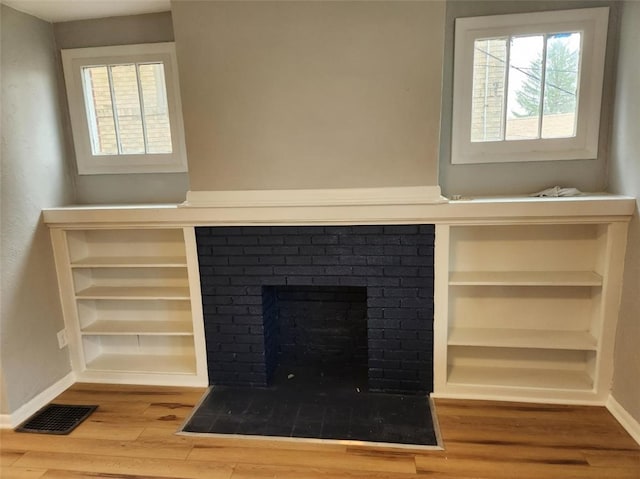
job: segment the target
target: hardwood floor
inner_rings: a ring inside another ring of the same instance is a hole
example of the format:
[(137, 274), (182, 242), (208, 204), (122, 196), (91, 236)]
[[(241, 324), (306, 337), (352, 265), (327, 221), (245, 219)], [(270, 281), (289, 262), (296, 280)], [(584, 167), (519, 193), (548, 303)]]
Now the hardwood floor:
[(99, 409), (68, 436), (39, 435), (4, 431), (0, 433), (1, 479), (33, 478), (64, 479), (95, 478), (147, 479), (154, 478), (240, 479), (398, 479), (421, 478), (438, 479), (503, 478), (507, 479), (640, 478), (640, 448), (604, 408), (564, 406), (478, 401), (436, 400), (437, 409), (445, 451), (424, 451), (267, 440), (225, 439), (179, 436), (174, 434), (202, 395), (204, 389), (77, 384), (60, 396), (56, 401), (72, 404), (99, 404)]

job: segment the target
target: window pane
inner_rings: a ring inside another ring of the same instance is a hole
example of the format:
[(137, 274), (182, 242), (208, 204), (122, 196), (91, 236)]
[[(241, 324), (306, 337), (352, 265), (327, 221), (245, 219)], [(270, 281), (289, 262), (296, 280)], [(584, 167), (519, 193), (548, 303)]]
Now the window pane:
[(537, 139), (541, 105), (542, 75), (543, 39), (542, 35), (531, 36), (511, 37), (510, 48), (507, 109), (506, 140)]
[(92, 150), (93, 155), (109, 155), (118, 154), (117, 141), (113, 113), (107, 68), (106, 66), (97, 66), (95, 67), (84, 67), (82, 70), (82, 77)]
[(503, 140), (503, 132), (505, 77), (506, 67), (505, 69), (507, 41), (505, 38), (475, 40), (474, 45), (472, 109), (471, 130), (471, 142), (498, 141)]
[(164, 71), (164, 67), (162, 63), (155, 63), (153, 64), (142, 64), (138, 65), (139, 71), (139, 79), (141, 86), (143, 101), (143, 107), (147, 139), (147, 153), (172, 153), (171, 135)]
[(575, 136), (578, 80), (578, 70), (580, 62), (580, 33), (574, 32), (549, 35), (547, 41), (545, 84), (544, 104), (542, 124), (542, 138), (558, 138)]
[(110, 66), (117, 120), (117, 125), (120, 143), (120, 152), (123, 154), (140, 154), (145, 153), (145, 148), (140, 104), (136, 71), (136, 67), (133, 65), (118, 65)]

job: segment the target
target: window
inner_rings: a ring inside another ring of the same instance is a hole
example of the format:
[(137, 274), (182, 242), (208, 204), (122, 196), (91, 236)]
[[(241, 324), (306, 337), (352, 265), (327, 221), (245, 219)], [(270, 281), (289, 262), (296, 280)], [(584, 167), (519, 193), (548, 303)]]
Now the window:
[(452, 164), (555, 160), (593, 159), (597, 157), (600, 110), (608, 16), (608, 8), (589, 8), (572, 10), (456, 19), (455, 43), (452, 151)]
[(149, 44), (62, 50), (62, 56), (78, 169), (79, 174), (147, 173), (155, 172), (182, 172), (187, 170), (180, 100), (178, 86), (174, 43)]

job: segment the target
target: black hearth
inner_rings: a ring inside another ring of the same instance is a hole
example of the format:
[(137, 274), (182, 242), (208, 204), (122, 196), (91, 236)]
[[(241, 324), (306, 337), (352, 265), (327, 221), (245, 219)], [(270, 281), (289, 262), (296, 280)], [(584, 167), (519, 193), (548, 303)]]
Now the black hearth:
[(344, 226), (196, 227), (210, 384), (232, 386), (267, 386), (290, 371), (311, 370), (323, 376), (340, 371), (351, 371), (358, 382), (364, 375), (369, 390), (400, 392), (432, 392), (433, 324), (433, 225), (379, 225), (373, 226)]

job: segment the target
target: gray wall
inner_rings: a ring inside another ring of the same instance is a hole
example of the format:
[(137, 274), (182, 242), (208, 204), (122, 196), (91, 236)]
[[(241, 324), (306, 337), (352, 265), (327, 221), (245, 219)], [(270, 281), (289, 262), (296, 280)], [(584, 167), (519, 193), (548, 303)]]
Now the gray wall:
[[(618, 7), (617, 2), (592, 0), (573, 1), (569, 0), (477, 1), (466, 1), (448, 0), (446, 15), (443, 75), (442, 116), (440, 147), (439, 181), (444, 195), (494, 195), (527, 194), (555, 185), (576, 187), (584, 192), (595, 192), (604, 191), (606, 184), (606, 171), (614, 77), (615, 71), (615, 51)], [(592, 160), (503, 163), (468, 165), (454, 165), (450, 164), (453, 78), (454, 18), (549, 10), (557, 10), (599, 6), (611, 6), (608, 39), (598, 159)]]
[[(56, 23), (53, 27), (57, 48), (62, 49), (173, 41), (173, 33), (171, 12)], [(76, 175), (75, 180), (77, 190), (76, 203), (80, 204), (95, 203), (172, 203), (184, 201), (189, 185), (187, 173), (103, 175)], [(73, 145), (68, 110), (65, 102), (65, 126), (68, 149), (73, 153)], [(61, 76), (60, 87), (62, 96), (66, 103), (66, 93), (64, 89), (64, 81)]]
[(191, 184), (191, 190), (333, 188), (426, 185), (436, 185), (444, 6), (444, 2), (205, 2), (181, 1), (172, 3)]
[(1, 5), (1, 98), (2, 142), (0, 251), (2, 270), (0, 282), (1, 303), (0, 326), (0, 355), (3, 381), (7, 386), (0, 412), (11, 413), (71, 371), (68, 352), (58, 348), (56, 332), (64, 327), (48, 230), (41, 220), (41, 209), (73, 202), (73, 183), (67, 167), (57, 82), (58, 71), (52, 26), (48, 23)]
[(622, 296), (615, 350), (613, 397), (640, 423), (640, 329), (640, 220), (638, 210), (640, 206), (640, 146), (640, 54), (638, 50), (640, 42), (640, 2), (628, 1), (624, 3), (621, 24), (611, 156), (610, 179), (610, 192), (636, 196), (636, 210), (631, 222), (628, 240)]

